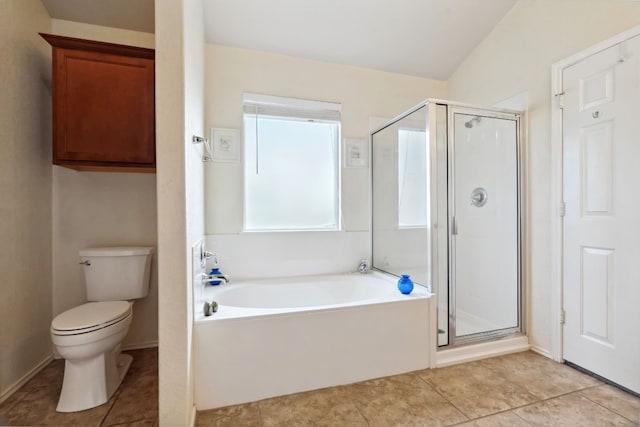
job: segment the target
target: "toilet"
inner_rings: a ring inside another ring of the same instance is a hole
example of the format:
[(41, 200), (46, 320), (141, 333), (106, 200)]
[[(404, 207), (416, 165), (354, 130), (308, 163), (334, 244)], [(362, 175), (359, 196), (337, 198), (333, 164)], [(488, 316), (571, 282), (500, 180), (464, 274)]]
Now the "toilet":
[(146, 297), (149, 291), (150, 271), (153, 247), (105, 247), (85, 249), (79, 252), (84, 271), (88, 302), (59, 314), (52, 320), (51, 331), (52, 340), (58, 354), (65, 359), (64, 379), (56, 411), (61, 412), (75, 412), (95, 407), (107, 402), (121, 383), (133, 359), (130, 355), (121, 354), (121, 343), (127, 334), (131, 322), (133, 300)]

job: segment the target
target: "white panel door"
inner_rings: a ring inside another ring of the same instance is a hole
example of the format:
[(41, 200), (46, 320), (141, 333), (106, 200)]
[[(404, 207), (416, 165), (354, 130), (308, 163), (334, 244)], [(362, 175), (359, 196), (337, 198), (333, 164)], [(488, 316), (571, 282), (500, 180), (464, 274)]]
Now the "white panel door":
[(563, 71), (564, 104), (563, 115), (563, 186), (566, 214), (564, 221), (563, 252), (564, 275), (563, 279), (565, 318), (563, 349), (565, 359), (636, 392), (640, 392), (640, 84), (640, 38), (635, 38), (589, 57)]

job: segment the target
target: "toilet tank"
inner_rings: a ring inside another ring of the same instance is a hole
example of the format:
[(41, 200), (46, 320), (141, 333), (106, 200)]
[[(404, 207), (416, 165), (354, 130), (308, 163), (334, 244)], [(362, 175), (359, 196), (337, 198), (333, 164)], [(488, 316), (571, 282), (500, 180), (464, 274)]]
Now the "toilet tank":
[(153, 252), (153, 247), (101, 247), (81, 250), (79, 253), (84, 270), (88, 301), (110, 301), (139, 299), (147, 296), (149, 289), (151, 263)]

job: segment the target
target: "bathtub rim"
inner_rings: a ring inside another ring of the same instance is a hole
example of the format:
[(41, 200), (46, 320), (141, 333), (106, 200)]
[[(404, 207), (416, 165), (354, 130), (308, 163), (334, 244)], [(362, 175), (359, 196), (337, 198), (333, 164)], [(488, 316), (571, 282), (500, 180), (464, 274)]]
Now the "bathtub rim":
[[(336, 304), (328, 304), (316, 306), (270, 308), (242, 307), (219, 305), (218, 311), (210, 316), (204, 316), (202, 307), (198, 304), (194, 308), (194, 323), (206, 323), (223, 320), (245, 319), (296, 314), (307, 312), (317, 313), (317, 312), (351, 308), (359, 306), (366, 306), (393, 303), (401, 303), (430, 298), (434, 295), (428, 291), (427, 287), (417, 284), (412, 293), (408, 295), (401, 294), (396, 288), (396, 294), (390, 289), (389, 296), (364, 299)], [(359, 273), (310, 275), (282, 277), (288, 281), (293, 281), (297, 279), (306, 280), (330, 276), (352, 276), (361, 277)], [(233, 283), (214, 286), (207, 286), (203, 291), (203, 300), (216, 301), (215, 294), (219, 286), (233, 286)], [(397, 278), (392, 275), (380, 272), (372, 272), (366, 274), (388, 282), (390, 287), (396, 287)], [(261, 282), (273, 282), (279, 280), (277, 277), (268, 279), (254, 280), (250, 279), (237, 283), (241, 284), (248, 283), (259, 286)]]

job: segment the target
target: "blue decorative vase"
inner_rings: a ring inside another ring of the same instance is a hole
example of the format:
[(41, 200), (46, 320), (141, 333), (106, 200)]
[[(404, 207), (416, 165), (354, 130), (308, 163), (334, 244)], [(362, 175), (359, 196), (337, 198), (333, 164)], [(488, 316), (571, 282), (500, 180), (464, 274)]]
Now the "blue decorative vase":
[(409, 275), (402, 275), (400, 279), (398, 281), (398, 288), (402, 294), (410, 294), (412, 291), (414, 287), (413, 281), (411, 280)]

